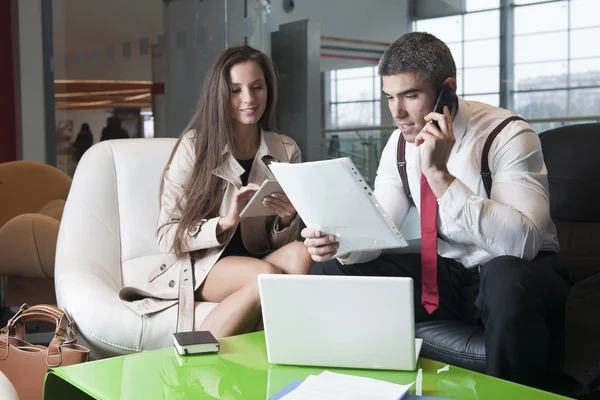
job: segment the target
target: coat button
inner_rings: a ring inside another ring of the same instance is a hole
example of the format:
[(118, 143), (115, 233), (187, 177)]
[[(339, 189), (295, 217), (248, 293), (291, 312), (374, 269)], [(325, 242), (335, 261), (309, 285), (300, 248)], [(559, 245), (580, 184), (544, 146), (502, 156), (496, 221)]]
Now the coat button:
[(166, 264), (163, 264), (160, 266), (160, 270), (163, 271), (166, 269)]
[(173, 288), (175, 286), (175, 282), (176, 281), (172, 280), (168, 282), (170, 283), (168, 284), (170, 288)]

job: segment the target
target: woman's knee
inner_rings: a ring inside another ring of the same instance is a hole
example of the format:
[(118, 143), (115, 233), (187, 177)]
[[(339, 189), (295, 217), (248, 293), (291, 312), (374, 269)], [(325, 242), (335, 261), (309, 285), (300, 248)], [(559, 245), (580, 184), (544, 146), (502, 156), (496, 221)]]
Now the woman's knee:
[(258, 286), (258, 276), (262, 274), (281, 274), (282, 270), (276, 266), (270, 263), (263, 260), (254, 260), (257, 261), (253, 264), (252, 269), (254, 276), (250, 279), (242, 286), (241, 290), (245, 291), (249, 296), (254, 297), (258, 297), (259, 293)]
[(293, 255), (295, 260), (296, 259), (307, 260), (311, 260), (311, 256), (303, 242), (299, 241), (294, 241), (296, 242), (289, 243), (286, 247)]
[(308, 274), (309, 271), (313, 263), (311, 256), (303, 242), (297, 241), (286, 245), (289, 246), (289, 261), (291, 265), (292, 273), (301, 274)]
[(273, 264), (267, 261), (263, 260), (257, 260), (257, 262), (253, 267), (253, 269), (256, 275), (265, 274), (280, 274), (283, 272), (280, 268)]

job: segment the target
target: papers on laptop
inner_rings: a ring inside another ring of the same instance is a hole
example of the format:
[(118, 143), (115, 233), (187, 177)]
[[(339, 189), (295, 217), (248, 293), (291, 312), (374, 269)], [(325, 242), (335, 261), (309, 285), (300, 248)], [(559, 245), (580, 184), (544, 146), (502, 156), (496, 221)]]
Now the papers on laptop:
[(346, 158), (300, 163), (271, 163), (269, 167), (307, 227), (317, 229), (324, 234), (335, 235), (340, 245), (337, 256), (354, 251), (386, 249), (408, 246), (399, 230), (381, 207), (370, 188), (350, 158)]
[(318, 375), (311, 375), (306, 379), (292, 391), (280, 398), (283, 400), (312, 400), (316, 399), (327, 400), (397, 400), (402, 398), (413, 384), (401, 385), (374, 379), (325, 371)]

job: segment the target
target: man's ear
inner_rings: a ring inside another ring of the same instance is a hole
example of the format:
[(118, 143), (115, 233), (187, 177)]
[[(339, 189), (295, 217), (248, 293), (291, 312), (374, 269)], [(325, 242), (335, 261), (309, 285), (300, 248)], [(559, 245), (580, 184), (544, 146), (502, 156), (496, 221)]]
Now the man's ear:
[(454, 93), (456, 93), (457, 87), (457, 83), (456, 78), (450, 77), (443, 82), (443, 85), (445, 85), (451, 88)]

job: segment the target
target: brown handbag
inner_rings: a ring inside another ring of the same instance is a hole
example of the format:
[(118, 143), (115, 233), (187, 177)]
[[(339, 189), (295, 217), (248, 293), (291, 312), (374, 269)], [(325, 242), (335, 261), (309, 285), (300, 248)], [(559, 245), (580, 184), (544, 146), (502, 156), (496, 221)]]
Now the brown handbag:
[[(13, 385), (21, 399), (42, 399), (44, 381), (47, 370), (55, 367), (71, 365), (88, 361), (89, 357), (89, 349), (76, 344), (76, 334), (74, 328), (74, 323), (63, 311), (52, 305), (38, 305), (29, 307), (25, 303), (0, 331), (0, 369)], [(32, 322), (46, 322), (56, 325), (55, 334), (48, 347), (40, 345), (33, 345), (25, 341), (25, 324)], [(9, 335), (14, 328), (14, 336)]]

